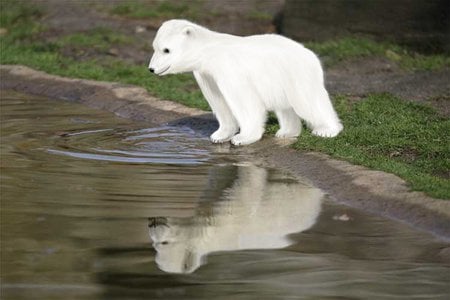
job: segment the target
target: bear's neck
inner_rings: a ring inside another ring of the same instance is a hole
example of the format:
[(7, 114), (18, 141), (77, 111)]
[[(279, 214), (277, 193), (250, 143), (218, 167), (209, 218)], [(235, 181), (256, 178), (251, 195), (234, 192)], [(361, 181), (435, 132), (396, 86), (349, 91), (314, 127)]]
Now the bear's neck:
[(192, 67), (193, 71), (203, 73), (204, 71), (203, 66), (205, 61), (205, 57), (211, 58), (211, 54), (215, 52), (210, 49), (212, 49), (231, 42), (235, 42), (243, 37), (222, 33), (216, 32), (205, 28), (199, 32), (201, 42), (198, 42), (195, 48), (195, 52), (194, 56), (198, 59), (193, 59), (192, 62), (193, 62)]
[(216, 32), (208, 29), (204, 29), (201, 34), (204, 36), (205, 40), (210, 41), (214, 41), (214, 43), (220, 43), (234, 41), (237, 39), (241, 38), (241, 37), (230, 34)]

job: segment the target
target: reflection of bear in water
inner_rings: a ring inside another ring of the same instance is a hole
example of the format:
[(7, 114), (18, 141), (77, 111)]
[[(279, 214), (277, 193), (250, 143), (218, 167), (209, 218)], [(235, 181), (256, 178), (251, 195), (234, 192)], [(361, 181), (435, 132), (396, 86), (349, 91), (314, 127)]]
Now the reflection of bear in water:
[(218, 175), (218, 170), (226, 172), (237, 169), (237, 176), (228, 189), (222, 181), (211, 178), (205, 196), (210, 199), (219, 199), (223, 201), (203, 202), (197, 210), (195, 217), (187, 218), (169, 218), (161, 217), (149, 219), (149, 230), (153, 245), (157, 252), (156, 262), (162, 271), (177, 273), (189, 273), (195, 271), (202, 263), (209, 252), (249, 249), (274, 249), (288, 246), (293, 243), (286, 235), (303, 231), (311, 227), (315, 222), (320, 210), (323, 193), (317, 189), (276, 174), (271, 174), (265, 169), (253, 166), (221, 167), (215, 171), (214, 178)]

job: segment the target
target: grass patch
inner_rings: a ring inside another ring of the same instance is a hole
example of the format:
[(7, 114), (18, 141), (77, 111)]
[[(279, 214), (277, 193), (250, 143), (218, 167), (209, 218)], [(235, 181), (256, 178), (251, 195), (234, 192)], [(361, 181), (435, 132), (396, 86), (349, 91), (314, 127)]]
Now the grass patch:
[(322, 42), (313, 42), (305, 43), (305, 46), (309, 48), (318, 54), (318, 55), (327, 59), (330, 64), (334, 64), (341, 61), (351, 58), (358, 57), (364, 57), (378, 55), (383, 55), (385, 51), (385, 46), (375, 42), (369, 39), (357, 38), (341, 38), (341, 39)]
[(8, 0), (2, 0), (0, 3), (0, 27), (7, 27), (15, 24), (22, 23), (29, 23), (38, 17), (41, 17), (43, 14), (42, 10), (36, 6), (28, 5), (22, 1)]
[(181, 2), (167, 1), (160, 1), (156, 2), (151, 2), (147, 3), (139, 2), (128, 2), (119, 4), (115, 6), (109, 11), (111, 14), (123, 16), (131, 18), (141, 19), (158, 18), (195, 18), (198, 14), (198, 1)]
[(247, 14), (247, 18), (254, 20), (263, 21), (271, 21), (273, 18), (274, 17), (270, 14), (269, 13), (257, 10), (252, 10)]
[(22, 1), (8, 0), (0, 0), (0, 27), (7, 29), (7, 38), (2, 37), (1, 44), (2, 48), (4, 43), (20, 41), (24, 40), (43, 30), (43, 27), (37, 22), (34, 20), (43, 16), (43, 12), (39, 7), (28, 4)]
[(450, 66), (450, 57), (445, 55), (423, 55), (415, 52), (409, 51), (402, 47), (394, 44), (379, 42), (366, 38), (345, 37), (340, 39), (322, 42), (313, 42), (305, 43), (305, 46), (311, 49), (324, 59), (326, 65), (330, 66), (351, 58), (376, 56), (385, 57), (392, 61), (399, 63), (399, 65), (408, 70), (435, 70)]
[[(450, 182), (448, 178), (448, 173), (450, 169), (450, 147), (448, 141), (448, 132), (450, 132), (450, 120), (439, 116), (432, 108), (421, 105), (403, 101), (393, 96), (386, 94), (371, 95), (361, 101), (353, 103), (343, 96), (336, 97), (335, 106), (343, 122), (345, 129), (338, 137), (331, 139), (326, 139), (313, 136), (309, 130), (305, 130), (293, 147), (303, 151), (318, 151), (346, 161), (395, 174), (409, 182), (413, 190), (423, 191), (434, 197), (450, 199)], [(275, 130), (273, 124), (271, 130)]]
[(89, 31), (81, 33), (76, 33), (62, 37), (55, 43), (60, 47), (64, 47), (68, 46), (75, 47), (89, 47), (94, 48), (98, 50), (105, 51), (109, 49), (113, 45), (121, 45), (128, 44), (132, 43), (132, 38), (123, 34), (118, 33), (110, 29), (100, 27)]
[[(408, 181), (413, 189), (425, 192), (432, 196), (442, 198), (450, 198), (448, 171), (450, 167), (450, 152), (447, 135), (450, 130), (450, 121), (439, 117), (437, 113), (426, 106), (403, 102), (389, 95), (371, 95), (357, 103), (353, 102), (345, 97), (336, 97), (335, 106), (345, 126), (343, 133), (334, 139), (316, 138), (306, 129), (293, 147), (301, 151), (317, 151), (329, 154), (334, 157), (372, 168), (396, 174)], [(144, 87), (152, 94), (161, 98), (174, 100), (188, 106), (207, 110), (208, 106), (197, 87), (193, 76), (188, 74), (163, 77), (150, 76), (145, 65), (134, 65), (109, 56), (99, 56), (94, 59), (79, 61), (64, 55), (62, 48), (67, 46), (80, 47), (99, 47), (99, 49), (133, 41), (104, 29), (98, 29), (80, 34), (73, 34), (49, 42), (39, 37), (44, 29), (37, 20), (44, 14), (41, 10), (28, 3), (9, 0), (1, 0), (1, 27), (7, 29), (7, 34), (0, 36), (0, 64), (23, 64), (49, 73), (63, 76), (126, 83)], [(399, 47), (376, 43), (370, 40), (346, 39), (337, 41), (307, 45), (322, 55), (328, 55), (336, 61), (340, 61), (357, 56), (384, 55), (390, 59), (399, 61), (409, 68), (436, 68), (449, 65), (448, 57), (411, 55)], [(269, 131), (276, 131), (276, 120), (271, 118), (268, 127)]]

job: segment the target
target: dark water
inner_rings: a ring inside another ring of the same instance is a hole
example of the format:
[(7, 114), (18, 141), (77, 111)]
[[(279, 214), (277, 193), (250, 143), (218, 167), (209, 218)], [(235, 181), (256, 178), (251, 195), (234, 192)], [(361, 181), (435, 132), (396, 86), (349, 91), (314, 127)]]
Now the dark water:
[(207, 139), (186, 128), (163, 127), (151, 128), (146, 124), (132, 122), (74, 104), (1, 92), (1, 299), (449, 299), (450, 268), (448, 262), (449, 245), (410, 227), (333, 203), (318, 189), (281, 171), (258, 167), (248, 158), (220, 151), (210, 145)]

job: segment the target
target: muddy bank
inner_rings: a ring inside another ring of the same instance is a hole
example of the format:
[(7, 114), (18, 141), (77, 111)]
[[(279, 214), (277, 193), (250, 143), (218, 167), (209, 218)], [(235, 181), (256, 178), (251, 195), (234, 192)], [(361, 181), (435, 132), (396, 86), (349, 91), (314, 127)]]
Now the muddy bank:
[[(330, 194), (335, 201), (405, 222), (423, 230), (429, 231), (443, 238), (450, 239), (450, 202), (431, 198), (420, 192), (410, 192), (405, 182), (397, 176), (335, 160), (321, 154), (313, 153), (300, 153), (278, 143), (274, 138), (265, 137), (262, 141), (246, 147), (232, 148), (232, 152), (250, 154), (263, 165), (285, 169), (296, 175), (309, 178), (313, 184)], [(188, 126), (206, 135), (214, 131), (217, 125), (211, 115), (199, 110), (190, 108), (168, 101), (162, 101), (148, 95), (145, 89), (121, 84), (64, 78), (43, 73), (21, 66), (0, 66), (1, 90), (13, 90), (43, 96), (82, 103), (92, 107), (112, 112), (122, 117), (137, 120), (144, 120), (154, 125), (165, 123)], [(231, 147), (227, 145), (211, 145), (209, 147)]]

